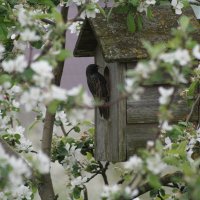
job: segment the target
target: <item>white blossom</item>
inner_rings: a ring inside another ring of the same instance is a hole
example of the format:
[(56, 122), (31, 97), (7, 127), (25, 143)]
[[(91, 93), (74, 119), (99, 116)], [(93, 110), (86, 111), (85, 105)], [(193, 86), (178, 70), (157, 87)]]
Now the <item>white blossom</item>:
[(14, 60), (3, 61), (2, 63), (2, 66), (5, 71), (9, 73), (14, 72), (18, 72), (22, 73), (25, 69), (26, 67), (27, 69), (27, 62), (24, 56), (25, 55), (21, 55), (17, 56)]
[(138, 101), (140, 100), (140, 97), (143, 92), (144, 92), (144, 88), (140, 87), (138, 87), (134, 88), (134, 90), (132, 96), (131, 96), (133, 100)]
[(42, 101), (42, 95), (40, 89), (35, 87), (31, 87), (28, 91), (24, 91), (24, 92), (21, 97), (20, 99), (20, 103), (24, 105), (27, 112), (28, 110), (28, 112), (31, 111), (35, 106), (36, 108), (37, 103), (41, 101)]
[(76, 86), (78, 87), (73, 87), (73, 88), (67, 91), (67, 95), (72, 96), (78, 96), (76, 95), (80, 94), (81, 90), (83, 89), (81, 85)]
[(172, 68), (171, 75), (174, 81), (178, 83), (188, 83), (187, 79), (185, 78), (183, 73), (179, 73), (181, 72), (176, 68), (174, 68), (176, 67)]
[(20, 23), (22, 27), (23, 25), (23, 27), (28, 25), (32, 25), (33, 24), (32, 20), (33, 21), (30, 16), (25, 10), (26, 9), (20, 8), (18, 11), (18, 20)]
[(145, 79), (149, 77), (150, 73), (156, 70), (157, 68), (156, 64), (152, 61), (151, 61), (147, 63), (141, 63), (141, 62), (137, 64), (136, 69), (135, 67), (135, 72), (143, 78)]
[(196, 45), (193, 49), (193, 54), (196, 59), (200, 60), (200, 45)]
[(76, 33), (78, 35), (80, 31), (81, 27), (83, 23), (84, 22), (78, 21), (77, 22), (73, 22), (69, 27), (69, 29), (72, 34)]
[(159, 58), (165, 62), (173, 64), (176, 60), (181, 66), (183, 66), (187, 64), (191, 61), (191, 58), (187, 49), (179, 49), (181, 48), (177, 49), (176, 51), (167, 53), (164, 53), (159, 56)]
[(150, 6), (145, 2), (140, 2), (140, 4), (137, 8), (137, 11), (141, 13), (144, 12), (148, 13), (147, 12), (147, 8)]
[(161, 173), (162, 171), (166, 169), (167, 165), (164, 163), (163, 162), (159, 154), (156, 153), (154, 156), (147, 158), (146, 163), (147, 161), (147, 165), (148, 171), (149, 169), (152, 173), (157, 174)]
[(175, 13), (179, 15), (182, 14), (182, 8), (184, 7), (183, 3), (179, 0), (172, 0), (171, 3), (171, 4), (175, 10)]
[(35, 33), (36, 32), (27, 28), (21, 33), (20, 34), (21, 38), (23, 41), (27, 41), (32, 42), (37, 41), (41, 38)]
[(13, 135), (18, 134), (20, 135), (20, 139), (19, 142), (21, 143), (17, 143), (15, 144), (17, 149), (21, 151), (27, 151), (25, 152), (31, 151), (33, 150), (32, 146), (32, 142), (29, 140), (25, 138), (24, 133), (25, 130), (24, 127), (20, 126), (16, 126), (16, 127), (8, 129), (7, 128), (7, 133)]
[(168, 137), (166, 137), (165, 140), (165, 144), (166, 144), (164, 148), (167, 149), (171, 149), (172, 147), (172, 142), (170, 138)]
[(71, 183), (72, 187), (79, 186), (83, 184), (87, 181), (87, 177), (83, 177), (79, 176), (78, 177), (71, 181)]
[(138, 195), (139, 192), (138, 189), (134, 189), (132, 193), (132, 195), (133, 197), (137, 195)]
[(38, 162), (36, 168), (37, 166), (38, 171), (43, 174), (49, 173), (50, 167), (50, 161), (47, 155), (45, 154), (41, 151), (39, 151), (37, 155)]
[(22, 185), (16, 188), (15, 189), (13, 193), (13, 198), (17, 200), (23, 200), (21, 199), (31, 200), (32, 198), (32, 194), (31, 190), (26, 186)]
[(165, 121), (160, 124), (162, 124), (161, 128), (162, 132), (166, 133), (164, 132), (169, 131), (170, 131), (174, 128), (170, 125), (169, 125), (168, 121), (165, 120)]
[(67, 119), (67, 116), (65, 112), (63, 111), (58, 111), (60, 112), (56, 112), (55, 120), (56, 119), (57, 121), (61, 121), (64, 125), (68, 120)]
[(3, 57), (3, 54), (5, 50), (4, 46), (1, 44), (0, 45), (0, 61)]
[(133, 85), (134, 87), (135, 80), (132, 78), (126, 78), (125, 81), (125, 88), (126, 92), (131, 93), (132, 93), (134, 89)]
[(52, 84), (50, 93), (51, 95), (51, 99), (54, 100), (66, 101), (67, 99), (67, 94), (66, 90), (56, 86), (57, 85), (53, 85)]
[(154, 143), (155, 144), (153, 140), (148, 140), (147, 143), (147, 147), (150, 148), (154, 147)]
[[(68, 114), (68, 118), (72, 125), (76, 125), (77, 124), (83, 120), (84, 120), (86, 115), (88, 112), (88, 110), (86, 109), (72, 109)], [(77, 114), (78, 112), (78, 116)]]
[(159, 102), (161, 105), (165, 105), (169, 103), (170, 99), (170, 97), (173, 93), (174, 92), (174, 88), (171, 88), (167, 89), (169, 88), (159, 87), (158, 89), (161, 96), (159, 98)]
[(40, 87), (44, 87), (48, 85), (49, 85), (53, 77), (52, 66), (46, 61), (37, 61), (39, 62), (35, 62), (31, 64), (31, 69), (37, 74), (33, 75), (33, 79), (37, 85), (42, 86)]
[(13, 33), (10, 38), (13, 40), (15, 40), (17, 36), (15, 33)]
[(87, 106), (92, 106), (93, 104), (92, 98), (87, 94), (89, 93), (84, 92), (82, 98), (83, 96), (83, 104)]
[(151, 5), (155, 5), (156, 1), (157, 0), (146, 0), (146, 4)]
[(19, 40), (14, 40), (14, 42), (13, 43), (16, 50), (19, 50), (23, 52), (26, 50), (27, 44), (26, 42)]
[(9, 158), (9, 164), (11, 165), (13, 169), (11, 173), (9, 173), (9, 177), (10, 181), (12, 184), (13, 185), (18, 186), (16, 185), (21, 185), (23, 182), (23, 176), (28, 177), (30, 177), (31, 173), (29, 168), (27, 164), (20, 158), (17, 158), (13, 156)]
[(135, 155), (131, 157), (130, 157), (128, 161), (126, 162), (125, 162), (124, 166), (126, 169), (133, 170), (139, 172), (137, 171), (141, 170), (143, 162), (141, 158), (136, 155)]
[(187, 49), (177, 49), (175, 53), (175, 59), (179, 62), (181, 66), (183, 66), (189, 63), (191, 59), (189, 53)]
[(85, 4), (86, 1), (84, 0), (73, 0), (74, 3), (79, 6), (83, 4)]
[(13, 107), (18, 108), (20, 107), (20, 103), (15, 100), (13, 100), (12, 103)]
[(100, 11), (94, 4), (91, 4), (87, 5), (86, 9), (81, 13), (80, 17), (84, 19), (85, 17), (90, 18), (95, 18), (96, 17), (96, 13), (100, 13)]

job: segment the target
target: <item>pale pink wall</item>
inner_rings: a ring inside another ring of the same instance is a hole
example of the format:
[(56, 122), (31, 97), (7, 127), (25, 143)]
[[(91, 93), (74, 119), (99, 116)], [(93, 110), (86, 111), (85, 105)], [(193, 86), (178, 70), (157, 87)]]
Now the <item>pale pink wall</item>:
[[(87, 65), (94, 63), (94, 59), (93, 57), (87, 58), (78, 58), (72, 57), (68, 59), (66, 59), (65, 64), (64, 71), (61, 83), (61, 86), (64, 88), (69, 89), (80, 84), (86, 89), (88, 89), (86, 81), (86, 77), (85, 72)], [(78, 38), (76, 34), (71, 34), (69, 31), (66, 38), (67, 45), (67, 49), (68, 47), (72, 53), (77, 39)], [(76, 10), (75, 7), (72, 7), (69, 13), (70, 18), (71, 18), (76, 14)]]

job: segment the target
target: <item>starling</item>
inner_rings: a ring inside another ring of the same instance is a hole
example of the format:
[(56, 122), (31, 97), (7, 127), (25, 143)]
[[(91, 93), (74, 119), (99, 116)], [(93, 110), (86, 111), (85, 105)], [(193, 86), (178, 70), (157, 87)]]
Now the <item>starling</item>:
[[(92, 94), (95, 100), (96, 99), (100, 99), (98, 100), (105, 102), (103, 103), (109, 102), (109, 91), (108, 89), (106, 80), (103, 75), (98, 72), (98, 65), (94, 64), (89, 64), (86, 70), (87, 81), (89, 89)], [(101, 116), (105, 119), (108, 119), (109, 117), (109, 107), (105, 106), (106, 107), (101, 106), (103, 107), (99, 107), (99, 111)]]

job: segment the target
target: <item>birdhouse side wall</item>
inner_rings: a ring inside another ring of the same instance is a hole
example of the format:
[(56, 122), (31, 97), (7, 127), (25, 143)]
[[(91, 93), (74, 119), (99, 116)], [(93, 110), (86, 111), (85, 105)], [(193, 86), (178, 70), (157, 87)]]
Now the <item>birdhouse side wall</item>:
[[(144, 84), (144, 91), (139, 101), (135, 101), (131, 99), (127, 99), (127, 124), (126, 128), (127, 142), (127, 155), (128, 157), (132, 155), (136, 152), (139, 147), (145, 147), (147, 141), (155, 138), (159, 130), (158, 127), (159, 100), (160, 93), (159, 95), (158, 89), (160, 86), (165, 87), (172, 87), (164, 81), (159, 83), (153, 84)], [(180, 96), (180, 90), (179, 88), (173, 99), (173, 102), (175, 106), (171, 108), (173, 118), (171, 119), (171, 123), (186, 119), (188, 113), (189, 113), (190, 109), (186, 102), (187, 101), (182, 100)], [(192, 117), (192, 121), (198, 121), (198, 109), (196, 109)], [(127, 69), (134, 69), (136, 65), (135, 63), (127, 64)]]
[(95, 110), (95, 158), (102, 161), (103, 160), (115, 162), (124, 161), (126, 158), (126, 139), (125, 135), (126, 119), (126, 101), (125, 99), (121, 101), (117, 101), (120, 97), (120, 92), (117, 86), (123, 83), (124, 81), (125, 64), (117, 63), (106, 63), (102, 55), (101, 51), (99, 47), (97, 47), (95, 59), (95, 63), (101, 67), (99, 71), (103, 76), (105, 67), (109, 70), (110, 100), (110, 106), (109, 104), (110, 114), (108, 121), (102, 117), (101, 117), (98, 109)]

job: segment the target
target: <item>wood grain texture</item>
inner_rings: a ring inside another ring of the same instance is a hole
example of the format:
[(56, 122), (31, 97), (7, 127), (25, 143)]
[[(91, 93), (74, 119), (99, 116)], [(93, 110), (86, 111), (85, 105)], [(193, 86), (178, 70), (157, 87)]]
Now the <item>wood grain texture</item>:
[[(159, 104), (158, 100), (160, 96), (158, 89), (160, 86), (165, 87), (171, 87), (168, 83), (166, 74), (165, 77), (166, 82), (162, 80), (162, 82), (160, 82), (156, 80), (155, 84), (151, 84), (144, 83), (144, 85), (143, 85), (145, 89), (144, 93), (141, 95), (141, 99), (138, 101), (134, 101), (130, 99), (127, 100), (127, 124), (142, 123), (158, 123)], [(173, 102), (174, 106), (171, 107), (172, 115), (173, 116), (171, 120), (172, 122), (176, 122), (180, 120), (185, 120), (187, 116), (187, 115), (190, 111), (190, 107), (188, 106), (186, 101), (183, 100), (180, 96), (181, 89), (179, 89), (176, 93)], [(134, 69), (136, 65), (136, 61), (131, 63), (127, 63), (127, 70), (132, 69)], [(196, 108), (194, 113), (192, 117), (192, 121), (197, 121), (198, 119), (198, 109)]]
[[(104, 160), (108, 161), (117, 162), (122, 161), (126, 159), (126, 143), (125, 139), (126, 139), (125, 135), (126, 117), (126, 100), (123, 100), (110, 106), (110, 116), (109, 120), (106, 120), (100, 116), (98, 109), (95, 110), (95, 156), (96, 160)], [(108, 67), (110, 76), (110, 86), (111, 92), (110, 99), (111, 101), (115, 100), (120, 97), (120, 93), (116, 86), (124, 81), (124, 76), (125, 66), (120, 66), (123, 64), (111, 63), (106, 63), (103, 58), (103, 57), (99, 48), (97, 48), (95, 62), (102, 67)], [(103, 70), (101, 68), (100, 72), (103, 74)]]
[(146, 142), (149, 140), (153, 140), (155, 137), (158, 131), (158, 124), (154, 123), (156, 124), (139, 124), (127, 125), (126, 129), (127, 143), (127, 157), (129, 157), (136, 153), (139, 148), (144, 147), (146, 146)]
[[(159, 103), (158, 100), (160, 95), (158, 91), (158, 86), (153, 86), (149, 87), (145, 87), (145, 92), (141, 95), (141, 99), (139, 101), (127, 100), (127, 122), (128, 124), (137, 123), (154, 123), (158, 122)], [(173, 105), (171, 109), (173, 117), (170, 121), (175, 122), (181, 120), (185, 120), (190, 110), (189, 106), (187, 105), (186, 101), (182, 100), (178, 91), (175, 95), (173, 102), (174, 106)], [(198, 115), (197, 108), (193, 114), (192, 121), (194, 121), (198, 120)]]

